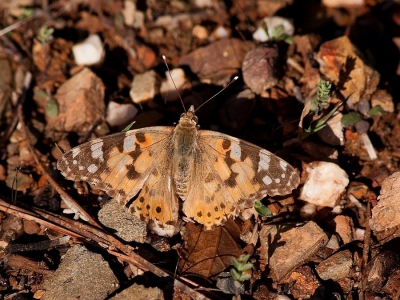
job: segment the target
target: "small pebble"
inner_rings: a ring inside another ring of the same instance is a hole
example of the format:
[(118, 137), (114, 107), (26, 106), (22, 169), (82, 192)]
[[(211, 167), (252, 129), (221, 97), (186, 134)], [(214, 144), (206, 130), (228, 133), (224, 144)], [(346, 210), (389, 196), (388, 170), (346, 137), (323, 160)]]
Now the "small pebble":
[(192, 30), (192, 33), (193, 37), (197, 38), (201, 40), (204, 40), (208, 38), (208, 34), (207, 29), (203, 26), (199, 25), (195, 25)]
[(340, 199), (341, 194), (345, 191), (345, 189), (349, 182), (347, 173), (337, 165), (333, 163), (320, 161), (316, 161), (309, 164), (304, 164), (303, 169), (306, 175), (306, 179), (299, 198), (300, 199), (319, 206), (334, 207)]
[(159, 91), (159, 79), (157, 74), (153, 69), (144, 73), (136, 75), (133, 80), (130, 92), (130, 97), (134, 103), (140, 103), (152, 101), (154, 97)]
[(134, 105), (130, 104), (122, 104), (112, 101), (110, 101), (107, 108), (107, 115), (106, 120), (109, 125), (114, 126), (120, 126), (125, 125), (131, 121), (134, 118), (138, 112), (138, 110)]
[(103, 44), (100, 38), (97, 34), (93, 34), (80, 43), (73, 46), (72, 51), (74, 55), (75, 61), (77, 65), (93, 65), (98, 63), (102, 60), (104, 52)]

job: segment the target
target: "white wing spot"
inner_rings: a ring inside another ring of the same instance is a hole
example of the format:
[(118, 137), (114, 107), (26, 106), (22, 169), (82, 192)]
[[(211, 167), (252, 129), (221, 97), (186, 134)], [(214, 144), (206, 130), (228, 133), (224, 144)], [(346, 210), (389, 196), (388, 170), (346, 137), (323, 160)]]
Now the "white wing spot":
[(80, 152), (80, 148), (73, 148), (72, 151), (72, 158), (75, 158)]
[(270, 161), (270, 155), (267, 154), (260, 151), (260, 155), (259, 153), (260, 159), (258, 168), (258, 172), (262, 171), (263, 170), (267, 170), (269, 169)]
[(168, 181), (168, 191), (171, 191), (171, 179), (169, 176)]
[(275, 181), (275, 183), (279, 184), (280, 183), (280, 179), (278, 178), (276, 178)]
[(82, 166), (80, 166), (78, 167), (79, 171), (85, 170), (84, 169), (84, 167)]
[(98, 169), (98, 167), (94, 164), (92, 164), (87, 168), (88, 172), (93, 173), (95, 173)]
[(135, 146), (135, 137), (131, 135), (132, 136), (129, 136), (125, 137), (123, 147), (123, 151), (124, 153), (133, 151)]
[(236, 143), (232, 143), (231, 151), (230, 156), (233, 160), (239, 161), (241, 157), (241, 149), (240, 145)]
[(77, 160), (73, 160), (73, 164), (76, 165), (77, 164)]
[(263, 177), (262, 181), (267, 185), (271, 184), (272, 182), (271, 176), (270, 178), (267, 174), (266, 176)]
[(282, 173), (281, 176), (283, 178), (287, 177), (286, 176), (285, 173)]
[(97, 159), (97, 158), (102, 162), (104, 161), (102, 148), (103, 144), (102, 140), (101, 142), (97, 141), (98, 142), (93, 143), (90, 148), (92, 152), (91, 154), (92, 158)]
[(288, 165), (285, 161), (281, 160), (280, 163), (281, 168), (285, 171), (286, 171), (287, 165)]

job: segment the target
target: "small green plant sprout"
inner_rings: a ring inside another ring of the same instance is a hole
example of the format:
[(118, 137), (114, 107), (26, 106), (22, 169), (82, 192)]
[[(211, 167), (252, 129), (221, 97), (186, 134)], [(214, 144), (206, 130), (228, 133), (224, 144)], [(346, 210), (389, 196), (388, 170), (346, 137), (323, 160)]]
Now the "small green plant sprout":
[(22, 13), (18, 16), (18, 19), (23, 20), (29, 18), (31, 18), (32, 17), (34, 13), (34, 9), (32, 8), (25, 7), (22, 9)]
[[(318, 90), (316, 96), (312, 98), (306, 103), (302, 113), (300, 122), (301, 126), (304, 118), (308, 115), (316, 115), (328, 105), (329, 96), (331, 87), (331, 83), (329, 81), (325, 81), (321, 80), (318, 85)], [(334, 114), (338, 110), (342, 103), (338, 103), (329, 113), (322, 117), (314, 117), (314, 119), (308, 127), (309, 128), (303, 128), (303, 132), (300, 139), (304, 139), (320, 130), (325, 127), (327, 122)]]
[(272, 214), (271, 210), (266, 207), (261, 201), (257, 201), (254, 203), (254, 207), (258, 214), (265, 217), (269, 216), (273, 215)]
[(383, 115), (384, 113), (384, 111), (380, 105), (377, 105), (370, 109), (368, 113), (366, 114), (370, 117), (379, 117)]
[[(350, 113), (344, 114), (341, 120), (341, 122), (344, 127), (349, 127), (354, 125), (357, 123), (362, 120), (362, 116), (359, 112), (352, 111)], [(381, 107), (381, 106), (377, 105), (379, 106), (375, 106), (368, 111), (364, 116), (367, 118), (378, 117), (383, 115), (384, 111)]]
[(241, 283), (251, 278), (251, 275), (246, 273), (245, 271), (249, 270), (253, 267), (253, 263), (247, 263), (247, 262), (250, 257), (250, 255), (246, 254), (248, 255), (241, 255), (238, 259), (234, 258), (232, 258), (233, 269), (232, 267), (230, 271), (230, 272), (233, 278), (237, 281)]
[(37, 35), (37, 39), (40, 43), (45, 44), (46, 44), (50, 43), (53, 39), (54, 28), (50, 28), (45, 25), (41, 26)]
[(36, 99), (45, 99), (45, 112), (46, 116), (53, 118), (57, 116), (59, 112), (58, 107), (58, 105), (55, 99), (47, 94), (46, 91), (42, 90), (39, 90), (35, 92), (34, 97)]
[(328, 105), (328, 101), (330, 96), (331, 87), (332, 87), (331, 83), (328, 81), (320, 80), (319, 85), (318, 83), (318, 88), (316, 96), (310, 100), (311, 102), (310, 112), (315, 113), (317, 113), (323, 109)]
[(293, 39), (292, 36), (291, 36), (286, 33), (285, 34), (285, 29), (283, 25), (278, 25), (274, 27), (273, 27), (271, 35), (268, 29), (268, 26), (265, 21), (264, 23), (263, 21), (262, 25), (261, 25), (265, 32), (268, 37), (268, 40), (273, 41), (283, 41), (287, 43), (287, 44), (291, 44), (293, 43)]

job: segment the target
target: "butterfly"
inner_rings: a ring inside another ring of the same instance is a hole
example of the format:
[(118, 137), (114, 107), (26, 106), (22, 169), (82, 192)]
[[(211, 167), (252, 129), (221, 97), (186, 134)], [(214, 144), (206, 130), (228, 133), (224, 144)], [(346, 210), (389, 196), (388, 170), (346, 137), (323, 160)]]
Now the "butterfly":
[(95, 139), (76, 147), (65, 153), (57, 163), (57, 167), (66, 178), (75, 181), (86, 181), (116, 199), (120, 204), (129, 206), (131, 212), (149, 224), (149, 228), (161, 235), (173, 236), (178, 230), (180, 208), (187, 217), (210, 229), (215, 225), (222, 225), (228, 218), (237, 216), (243, 210), (253, 206), (255, 202), (267, 196), (284, 195), (291, 193), (299, 184), (299, 177), (295, 169), (285, 161), (268, 151), (250, 143), (219, 132), (198, 129), (198, 122), (193, 105), (189, 110), (181, 115), (179, 122), (175, 127), (159, 126), (132, 130), (118, 133)]

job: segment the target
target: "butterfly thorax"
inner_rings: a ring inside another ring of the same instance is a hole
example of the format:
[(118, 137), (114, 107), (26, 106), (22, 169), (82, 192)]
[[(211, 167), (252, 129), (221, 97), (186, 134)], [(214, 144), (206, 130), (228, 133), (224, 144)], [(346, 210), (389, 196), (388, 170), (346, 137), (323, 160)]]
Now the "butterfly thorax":
[(174, 131), (174, 155), (173, 164), (174, 172), (174, 179), (178, 196), (183, 200), (186, 198), (188, 190), (188, 184), (190, 181), (190, 176), (194, 161), (194, 151), (197, 146), (197, 119), (195, 115), (193, 106), (191, 106), (189, 110), (181, 116), (180, 120)]

